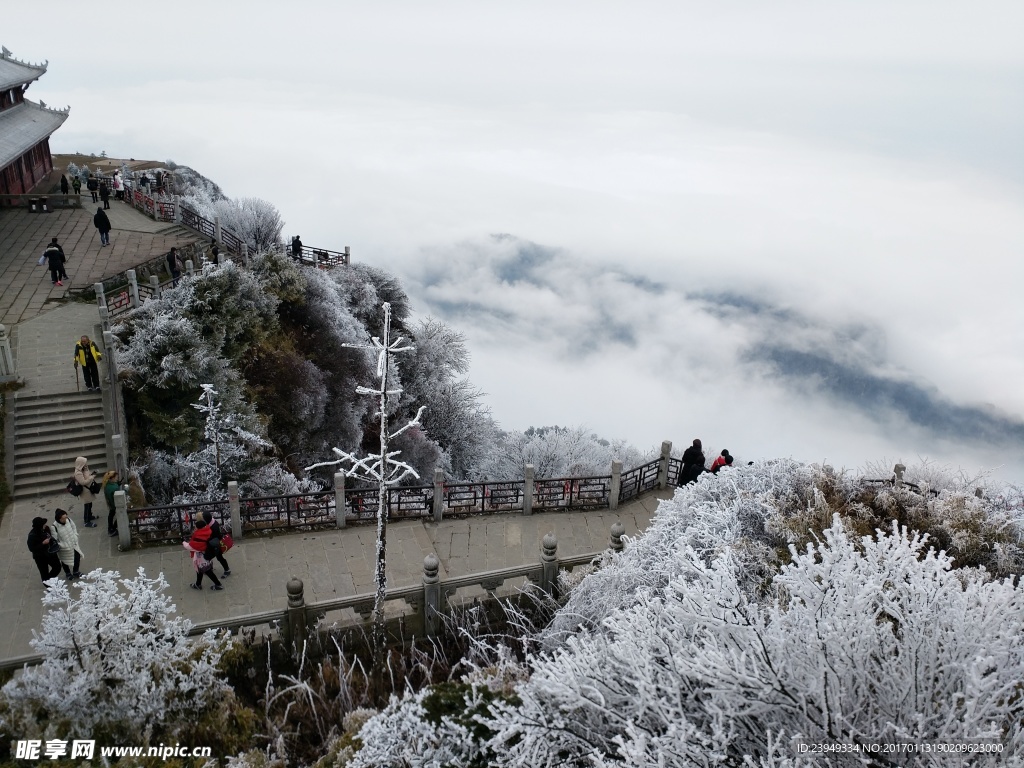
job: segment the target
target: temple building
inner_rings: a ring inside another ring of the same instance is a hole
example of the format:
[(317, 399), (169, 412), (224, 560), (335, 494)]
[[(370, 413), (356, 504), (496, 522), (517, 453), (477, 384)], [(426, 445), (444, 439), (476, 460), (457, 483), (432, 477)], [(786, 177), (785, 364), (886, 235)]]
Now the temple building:
[(10, 51), (3, 46), (0, 56), (0, 194), (27, 194), (54, 168), (48, 138), (68, 117), (68, 109), (58, 110), (49, 108), (41, 101), (37, 103), (27, 100), (24, 95), (30, 84), (41, 77), (47, 71), (47, 64), (30, 64), (13, 58)]

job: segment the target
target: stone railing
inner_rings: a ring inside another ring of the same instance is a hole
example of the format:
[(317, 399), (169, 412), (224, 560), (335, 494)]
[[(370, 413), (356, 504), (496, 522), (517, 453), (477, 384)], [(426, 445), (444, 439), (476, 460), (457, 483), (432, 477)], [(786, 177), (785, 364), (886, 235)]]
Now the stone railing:
[[(433, 552), (424, 557), (422, 584), (387, 589), (385, 596), (385, 613), (388, 617), (389, 637), (396, 641), (412, 636), (430, 638), (440, 634), (444, 618), (459, 602), (454, 599), (459, 590), (477, 588), (484, 590), (487, 599), (494, 599), (498, 590), (507, 582), (525, 579), (550, 596), (556, 596), (559, 571), (572, 569), (599, 561), (606, 552), (623, 552), (625, 528), (618, 522), (610, 527), (609, 550), (559, 558), (555, 533), (548, 533), (543, 537), (539, 562), (486, 571), (445, 579), (439, 577), (440, 561)], [(303, 581), (293, 576), (286, 585), (287, 601), (285, 607), (212, 620), (193, 624), (189, 634), (195, 637), (212, 628), (237, 632), (244, 628), (266, 627), (280, 636), (293, 653), (298, 653), (312, 633), (325, 624), (328, 615), (347, 614), (330, 623), (340, 629), (364, 630), (369, 628), (375, 600), (375, 593), (364, 593), (306, 604)], [(0, 671), (8, 671), (42, 663), (44, 656), (37, 654), (29, 654), (0, 661)]]
[[(526, 465), (523, 479), (473, 483), (446, 483), (441, 469), (435, 470), (434, 484), (423, 486), (400, 486), (386, 490), (388, 520), (425, 519), (441, 522), (444, 518), (517, 513), (525, 515), (544, 512), (573, 511), (592, 509), (617, 509), (619, 505), (655, 489), (664, 490), (677, 484), (679, 460), (670, 456), (672, 442), (663, 441), (659, 458), (624, 473), (621, 461), (612, 461), (611, 474), (602, 476), (534, 479), (534, 466)], [(241, 498), (237, 482), (229, 482), (226, 499), (203, 504), (163, 505), (129, 510), (123, 493), (114, 494), (121, 534), (120, 547), (124, 552), (137, 545), (176, 544), (191, 534), (200, 507), (208, 504), (216, 516), (229, 523), (236, 539), (274, 533), (335, 528), (375, 523), (380, 491), (377, 487), (347, 487), (344, 473), (334, 474), (334, 489), (302, 494)], [(116, 372), (116, 355), (108, 355), (108, 368)], [(114, 443), (124, 446), (122, 436), (115, 434)]]

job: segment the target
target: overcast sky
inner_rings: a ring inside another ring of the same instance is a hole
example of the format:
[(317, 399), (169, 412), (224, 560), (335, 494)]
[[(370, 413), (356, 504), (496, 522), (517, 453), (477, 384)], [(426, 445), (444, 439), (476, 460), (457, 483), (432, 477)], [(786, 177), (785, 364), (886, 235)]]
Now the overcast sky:
[(353, 256), (401, 275), (418, 313), (441, 316), (466, 333), (475, 358), (472, 371), (503, 427), (576, 423), (647, 448), (668, 437), (681, 447), (695, 437), (744, 459), (783, 455), (855, 468), (868, 460), (931, 458), (971, 470), (1002, 465), (1001, 478), (1024, 483), (1024, 139), (1024, 4), (1017, 2), (529, 3), (298, 2), (50, 3), (45, 26), (32, 4), (9, 4), (0, 43), (28, 60), (50, 59), (50, 70), (28, 95), (73, 109), (51, 148), (191, 164), (231, 195), (266, 197), (307, 245), (353, 249)]

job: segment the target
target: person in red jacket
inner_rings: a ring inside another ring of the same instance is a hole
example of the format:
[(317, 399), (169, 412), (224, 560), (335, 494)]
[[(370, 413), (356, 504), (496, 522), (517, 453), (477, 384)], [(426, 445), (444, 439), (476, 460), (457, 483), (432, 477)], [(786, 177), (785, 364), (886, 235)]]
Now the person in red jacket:
[[(211, 558), (206, 555), (212, 531), (204, 519), (200, 518), (196, 524), (196, 528), (189, 540), (188, 546), (192, 553), (193, 564), (196, 570), (196, 581), (190, 585), (192, 589), (201, 590), (204, 575), (209, 576), (213, 584), (210, 589), (217, 590), (223, 590), (222, 584), (212, 569)], [(208, 567), (203, 568), (204, 562)]]
[(710, 471), (712, 473), (717, 473), (722, 467), (731, 465), (733, 461), (733, 458), (727, 449), (723, 449), (720, 455), (714, 461), (711, 466)]

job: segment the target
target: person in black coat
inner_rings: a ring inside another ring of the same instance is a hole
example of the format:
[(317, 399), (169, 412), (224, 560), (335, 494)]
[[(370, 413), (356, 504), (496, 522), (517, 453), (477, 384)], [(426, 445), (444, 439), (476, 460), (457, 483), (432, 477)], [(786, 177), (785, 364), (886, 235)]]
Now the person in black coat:
[(61, 178), (60, 185), (61, 192), (64, 198), (64, 202), (66, 203), (69, 192), (70, 187), (66, 175), (62, 174)]
[(89, 174), (86, 184), (87, 188), (91, 195), (92, 202), (98, 202), (99, 198), (97, 192), (99, 188), (99, 181), (91, 174)]
[(679, 485), (695, 482), (701, 473), (705, 472), (705, 466), (706, 460), (702, 450), (702, 445), (700, 439), (694, 439), (692, 446), (686, 449), (683, 454), (679, 481)]
[(212, 514), (208, 509), (202, 513), (203, 519), (211, 529), (211, 533), (207, 549), (207, 554), (208, 558), (213, 557), (221, 564), (224, 569), (223, 576), (227, 577), (231, 575), (231, 570), (226, 560), (223, 555), (223, 551), (221, 547), (222, 533), (220, 523), (214, 519)]
[(61, 573), (61, 567), (57, 552), (51, 553), (49, 551), (52, 540), (46, 517), (34, 517), (32, 523), (32, 528), (27, 538), (27, 545), (37, 566), (42, 580), (44, 584)]
[(105, 246), (109, 244), (109, 234), (111, 230), (111, 225), (109, 219), (102, 208), (97, 208), (97, 212), (94, 216), (94, 225), (99, 232), (101, 241), (101, 246)]
[(66, 256), (56, 237), (53, 237), (44, 251), (44, 255), (47, 261), (51, 274), (51, 280), (54, 285), (63, 285), (62, 281), (68, 278), (64, 266), (66, 260)]
[(110, 208), (109, 204), (110, 190), (105, 180), (100, 182), (99, 187), (99, 195), (103, 203), (103, 208), (108, 209)]

